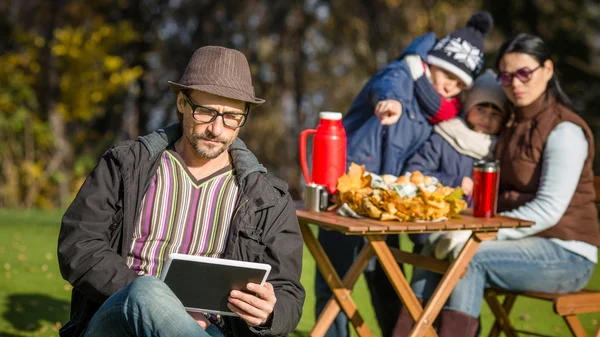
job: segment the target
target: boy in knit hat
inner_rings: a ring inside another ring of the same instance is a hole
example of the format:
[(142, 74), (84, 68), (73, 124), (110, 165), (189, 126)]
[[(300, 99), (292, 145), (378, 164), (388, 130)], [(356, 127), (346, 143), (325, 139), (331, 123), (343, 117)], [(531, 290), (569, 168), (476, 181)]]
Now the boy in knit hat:
[[(464, 89), (470, 87), (474, 78), (481, 70), (483, 63), (483, 36), (492, 29), (493, 22), (490, 13), (480, 12), (472, 16), (466, 26), (437, 41), (434, 32), (418, 38), (395, 60), (376, 73), (365, 85), (353, 102), (343, 121), (347, 136), (347, 165), (353, 162), (366, 167), (366, 171), (381, 175), (385, 174), (400, 175), (407, 160), (425, 143), (432, 131), (432, 124), (457, 116), (460, 106), (459, 100), (455, 97)], [(380, 266), (374, 262), (365, 274), (376, 316), (384, 336), (391, 335), (400, 307), (400, 301)], [(344, 235), (338, 232), (319, 229), (319, 240), (339, 275), (344, 275), (365, 242), (360, 238)], [(321, 274), (317, 271), (315, 286), (316, 290), (316, 315), (320, 313), (331, 296), (331, 292)], [(348, 336), (348, 320), (343, 313), (337, 316), (326, 336)], [(398, 248), (398, 236), (389, 236), (388, 245)]]
[[(473, 182), (472, 177), (473, 165), (477, 160), (493, 158), (497, 140), (497, 136), (507, 121), (508, 115), (505, 109), (507, 100), (504, 91), (496, 79), (496, 74), (490, 68), (476, 79), (473, 87), (469, 90), (464, 106), (464, 117), (457, 117), (434, 125), (434, 131), (428, 141), (407, 161), (405, 172), (419, 171), (425, 175), (436, 177), (442, 185), (454, 187), (460, 186), (469, 200), (473, 190)], [(444, 259), (452, 249), (464, 239), (465, 241), (471, 233), (451, 232), (446, 235), (436, 245), (436, 257)], [(428, 237), (430, 242), (440, 237), (440, 235), (419, 234), (410, 236), (419, 251), (421, 245), (425, 244)]]

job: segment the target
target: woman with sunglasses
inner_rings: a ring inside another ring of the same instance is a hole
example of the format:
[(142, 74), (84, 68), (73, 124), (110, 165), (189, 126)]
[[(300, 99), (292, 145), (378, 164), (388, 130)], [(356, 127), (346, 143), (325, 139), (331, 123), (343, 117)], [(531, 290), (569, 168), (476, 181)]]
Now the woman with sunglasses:
[[(536, 223), (531, 228), (501, 229), (495, 240), (483, 242), (470, 263), (466, 275), (460, 279), (443, 309), (446, 313), (440, 316), (439, 336), (444, 337), (475, 336), (485, 288), (492, 287), (515, 291), (558, 293), (578, 291), (586, 285), (591, 276), (596, 262), (600, 237), (594, 193), (592, 164), (594, 153), (594, 141), (590, 128), (573, 110), (573, 104), (561, 89), (547, 45), (538, 37), (526, 34), (520, 34), (502, 44), (497, 59), (498, 81), (502, 84), (514, 116), (514, 123), (501, 133), (496, 151), (496, 157), (501, 163), (498, 207), (502, 215), (530, 220)], [(437, 274), (426, 272), (411, 282), (422, 285), (415, 292), (418, 298), (428, 300), (440, 279)]]

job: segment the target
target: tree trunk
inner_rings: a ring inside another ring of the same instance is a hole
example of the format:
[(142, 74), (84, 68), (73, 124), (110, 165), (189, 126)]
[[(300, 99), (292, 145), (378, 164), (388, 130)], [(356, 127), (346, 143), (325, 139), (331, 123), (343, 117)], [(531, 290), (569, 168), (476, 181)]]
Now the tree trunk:
[[(66, 207), (71, 197), (71, 184), (73, 153), (72, 145), (67, 139), (65, 121), (56, 108), (60, 93), (59, 88), (59, 75), (56, 68), (55, 59), (51, 51), (50, 46), (53, 39), (53, 34), (58, 24), (60, 9), (63, 1), (51, 1), (47, 3), (50, 15), (45, 34), (46, 43), (42, 52), (41, 61), (45, 65), (41, 68), (45, 70), (43, 74), (44, 87), (41, 107), (47, 112), (49, 124), (53, 133), (54, 143), (54, 149), (51, 157), (41, 177), (41, 181), (48, 179), (59, 170), (61, 174), (58, 183), (58, 194), (57, 206)], [(25, 198), (25, 207), (33, 207), (40, 191), (40, 184), (32, 184)]]

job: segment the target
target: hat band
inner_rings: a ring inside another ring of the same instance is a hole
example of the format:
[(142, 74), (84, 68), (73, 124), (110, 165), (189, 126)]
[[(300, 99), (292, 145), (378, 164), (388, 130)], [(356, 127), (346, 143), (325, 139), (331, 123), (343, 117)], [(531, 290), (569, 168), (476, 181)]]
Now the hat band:
[(443, 59), (433, 55), (429, 54), (427, 57), (427, 63), (437, 66), (446, 70), (457, 76), (460, 80), (464, 82), (467, 87), (471, 87), (473, 80), (472, 76), (467, 73), (463, 70), (455, 65)]

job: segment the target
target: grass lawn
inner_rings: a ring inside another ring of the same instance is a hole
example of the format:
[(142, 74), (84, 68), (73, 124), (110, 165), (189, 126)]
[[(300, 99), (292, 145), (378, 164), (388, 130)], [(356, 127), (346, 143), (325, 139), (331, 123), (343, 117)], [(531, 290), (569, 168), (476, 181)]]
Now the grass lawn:
[[(58, 329), (68, 318), (69, 312), (70, 286), (61, 278), (56, 261), (56, 245), (61, 213), (57, 211), (22, 211), (0, 210), (0, 288), (0, 337), (25, 336), (56, 336)], [(519, 299), (513, 312), (512, 317), (518, 328), (533, 329), (539, 333), (556, 336), (570, 336), (567, 329), (561, 318), (553, 314), (551, 303), (526, 299)], [(305, 248), (302, 281), (307, 291), (307, 297), (304, 307), (304, 314), (298, 328), (293, 336), (307, 336), (314, 322), (314, 301), (313, 290), (315, 263)], [(361, 277), (355, 288), (353, 296), (363, 317), (376, 335), (380, 334), (376, 324), (365, 282)], [(580, 316), (584, 326), (591, 335), (600, 320), (600, 314), (589, 314)], [(483, 307), (483, 336), (487, 336), (493, 318), (487, 307)], [(600, 271), (597, 270), (588, 288), (600, 290)], [(407, 239), (403, 237), (403, 247), (409, 247)]]

